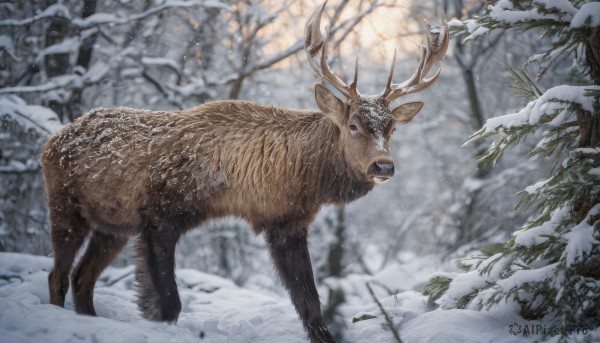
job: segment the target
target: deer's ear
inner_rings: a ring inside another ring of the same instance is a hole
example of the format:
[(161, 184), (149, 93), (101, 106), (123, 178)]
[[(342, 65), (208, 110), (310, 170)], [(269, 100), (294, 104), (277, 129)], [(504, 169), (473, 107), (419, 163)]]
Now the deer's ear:
[(320, 84), (316, 84), (315, 89), (315, 98), (318, 106), (322, 112), (336, 122), (338, 125), (342, 123), (345, 115), (344, 106), (343, 102), (337, 98), (334, 94), (325, 87)]
[(423, 102), (413, 102), (409, 103), (403, 104), (397, 108), (392, 111), (392, 116), (397, 123), (404, 124), (410, 122), (414, 117), (420, 111), (423, 106)]

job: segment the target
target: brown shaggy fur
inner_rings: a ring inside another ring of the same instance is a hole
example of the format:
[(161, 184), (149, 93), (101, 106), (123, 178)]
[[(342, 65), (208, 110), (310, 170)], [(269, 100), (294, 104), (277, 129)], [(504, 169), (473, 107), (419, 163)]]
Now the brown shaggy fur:
[[(69, 284), (69, 273), (76, 253), (87, 235), (91, 235), (88, 248), (72, 275), (75, 307), (78, 313), (94, 315), (93, 296), (94, 282), (132, 235), (139, 235), (136, 279), (139, 289), (139, 308), (148, 319), (175, 322), (181, 309), (174, 273), (174, 248), (181, 234), (209, 219), (229, 215), (241, 217), (249, 222), (257, 234), (264, 233), (278, 272), (312, 341), (317, 342), (333, 342), (321, 319), (319, 299), (314, 282), (307, 247), (307, 230), (321, 206), (327, 203), (346, 203), (362, 196), (373, 188), (374, 161), (390, 162), (387, 147), (394, 122), (386, 104), (368, 98), (364, 104), (343, 105), (329, 96), (327, 91), (317, 87), (317, 101), (324, 112), (283, 109), (239, 101), (215, 102), (176, 112), (157, 112), (125, 108), (100, 108), (91, 111), (50, 138), (45, 147), (43, 160), (52, 226), (55, 266), (49, 276), (50, 302), (63, 307)], [(348, 123), (360, 126), (361, 135), (349, 134)], [(344, 108), (340, 113), (329, 113), (328, 107)], [(380, 107), (374, 118), (373, 103)], [(393, 175), (392, 165), (388, 169), (386, 177)]]

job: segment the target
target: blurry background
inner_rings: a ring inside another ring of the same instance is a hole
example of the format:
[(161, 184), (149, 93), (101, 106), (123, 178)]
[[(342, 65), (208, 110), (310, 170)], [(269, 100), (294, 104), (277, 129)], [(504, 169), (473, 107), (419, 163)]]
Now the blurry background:
[[(302, 49), (304, 21), (321, 1), (216, 0), (212, 1), (128, 0), (17, 0), (0, 4), (0, 250), (50, 255), (49, 226), (39, 154), (48, 136), (92, 108), (122, 106), (152, 109), (178, 110), (218, 99), (244, 99), (287, 107), (316, 108), (312, 91), (317, 80), (310, 70)], [(524, 158), (527, 142), (504, 158), (500, 166), (476, 165), (475, 156), (490, 142), (463, 144), (488, 118), (522, 108), (526, 100), (513, 96), (507, 88), (509, 65), (522, 65), (544, 41), (532, 34), (501, 32), (479, 41), (462, 43), (461, 37), (453, 37), (440, 80), (428, 89), (401, 101), (420, 100), (426, 105), (412, 123), (399, 127), (393, 137), (392, 152), (398, 170), (395, 178), (348, 206), (323, 208), (311, 232), (311, 252), (318, 282), (331, 293), (321, 293), (325, 303), (339, 295), (334, 281), (356, 274), (373, 275), (417, 261), (433, 271), (472, 249), (505, 239), (529, 214), (511, 211), (519, 199), (514, 193), (547, 173), (551, 166)], [(359, 90), (370, 95), (383, 90), (394, 48), (399, 49), (394, 82), (407, 80), (416, 68), (424, 29), (423, 20), (438, 26), (444, 13), (447, 19), (471, 17), (483, 11), (482, 1), (454, 0), (331, 0), (322, 23), (331, 25), (330, 63), (345, 81), (352, 76), (355, 57), (359, 55)], [(241, 286), (283, 292), (275, 278), (262, 237), (255, 237), (243, 221), (230, 219), (214, 222), (182, 238), (177, 250), (178, 267), (191, 267), (228, 277)], [(128, 265), (132, 253), (126, 250), (115, 264)], [(553, 75), (546, 75), (545, 82), (552, 82)]]

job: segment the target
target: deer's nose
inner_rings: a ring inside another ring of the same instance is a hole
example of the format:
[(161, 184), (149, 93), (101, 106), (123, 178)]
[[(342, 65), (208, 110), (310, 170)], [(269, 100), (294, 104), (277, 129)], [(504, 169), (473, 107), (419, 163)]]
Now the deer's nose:
[(390, 178), (394, 176), (394, 165), (392, 161), (388, 160), (380, 160), (373, 163), (373, 171), (375, 176), (382, 177)]

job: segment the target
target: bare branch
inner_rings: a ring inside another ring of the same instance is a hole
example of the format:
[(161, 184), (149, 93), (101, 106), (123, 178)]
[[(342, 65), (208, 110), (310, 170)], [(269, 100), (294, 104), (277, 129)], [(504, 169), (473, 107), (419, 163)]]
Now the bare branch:
[(167, 91), (162, 85), (162, 84), (150, 75), (148, 74), (146, 70), (144, 70), (142, 74), (143, 77), (153, 85), (156, 89), (160, 91), (163, 96), (174, 106), (181, 110), (183, 109), (183, 105), (178, 102), (174, 101), (170, 95)]
[[(285, 50), (277, 54), (258, 64), (254, 65), (249, 69), (244, 71), (245, 75), (250, 75), (258, 71), (266, 69), (299, 52), (304, 48), (304, 38), (302, 38)], [(376, 2), (364, 11), (357, 14), (355, 18), (349, 19), (337, 25), (330, 25), (330, 35), (333, 36), (339, 31), (347, 27), (349, 28), (346, 30), (351, 32), (351, 28), (356, 25), (376, 8), (379, 6), (379, 2)], [(339, 17), (345, 6), (340, 6), (344, 3), (340, 3), (333, 15), (331, 19)], [(340, 40), (339, 39), (333, 44), (338, 45)], [(344, 32), (344, 37), (348, 34)]]

